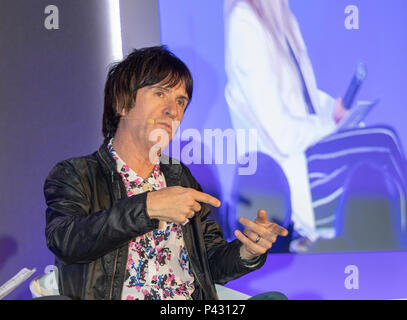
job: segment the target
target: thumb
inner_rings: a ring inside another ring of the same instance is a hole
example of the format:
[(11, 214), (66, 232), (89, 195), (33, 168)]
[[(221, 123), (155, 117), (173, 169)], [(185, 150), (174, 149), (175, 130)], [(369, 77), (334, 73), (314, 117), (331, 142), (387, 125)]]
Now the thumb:
[(263, 209), (259, 209), (257, 213), (257, 215), (256, 222), (261, 223), (267, 223), (268, 221), (267, 216), (267, 212)]

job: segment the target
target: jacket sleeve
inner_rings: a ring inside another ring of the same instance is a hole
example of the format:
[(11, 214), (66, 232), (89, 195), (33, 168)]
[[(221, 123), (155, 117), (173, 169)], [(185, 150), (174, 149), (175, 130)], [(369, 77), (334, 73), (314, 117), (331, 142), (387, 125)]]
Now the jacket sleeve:
[(91, 205), (80, 178), (72, 164), (68, 161), (62, 161), (53, 168), (45, 181), (44, 188), (44, 194), (47, 206), (46, 213), (46, 242), (49, 249), (65, 264), (82, 263), (87, 263), (125, 244), (136, 236), (147, 233), (156, 227), (156, 220), (149, 218), (146, 211), (146, 193), (115, 201), (109, 209), (91, 213)]
[(267, 257), (267, 253), (260, 256), (260, 260), (256, 262), (253, 266), (248, 265), (241, 260), (240, 255), (240, 248), (242, 244), (238, 239), (228, 242), (223, 238), (222, 230), (215, 220), (206, 219), (202, 221), (203, 226), (205, 243), (212, 277), (215, 283), (224, 284), (229, 281), (236, 279), (263, 266)]
[[(265, 264), (267, 253), (261, 255), (259, 260), (253, 265), (249, 265), (243, 262), (240, 256), (240, 248), (242, 244), (238, 239), (228, 242), (224, 239), (222, 230), (218, 223), (212, 219), (208, 219), (210, 212), (209, 206), (205, 203), (201, 203), (202, 208), (199, 215), (209, 266), (212, 278), (215, 283), (224, 284), (229, 281), (236, 279), (250, 272), (258, 269)], [(187, 167), (183, 166), (188, 175), (193, 187), (197, 190), (203, 192), (202, 188), (192, 175)]]

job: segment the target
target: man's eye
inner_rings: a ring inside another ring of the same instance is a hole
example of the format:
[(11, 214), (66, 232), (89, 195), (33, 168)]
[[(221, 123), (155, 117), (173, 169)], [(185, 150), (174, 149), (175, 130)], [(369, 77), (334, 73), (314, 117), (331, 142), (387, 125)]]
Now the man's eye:
[(179, 99), (178, 101), (177, 99), (177, 104), (181, 107), (183, 108), (185, 105), (185, 101), (183, 99)]
[(158, 97), (160, 97), (164, 96), (164, 93), (162, 91), (158, 91), (154, 94)]

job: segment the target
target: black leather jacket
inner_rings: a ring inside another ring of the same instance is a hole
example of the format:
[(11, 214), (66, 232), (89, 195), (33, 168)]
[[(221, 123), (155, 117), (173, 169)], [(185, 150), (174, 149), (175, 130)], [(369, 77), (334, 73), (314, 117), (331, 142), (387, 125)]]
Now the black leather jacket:
[[(44, 191), (47, 206), (46, 215), (46, 239), (48, 248), (56, 255), (60, 294), (76, 299), (121, 299), (122, 287), (125, 280), (129, 241), (158, 227), (158, 220), (150, 219), (146, 212), (146, 193), (128, 197), (122, 178), (116, 170), (116, 163), (109, 153), (106, 140), (98, 151), (88, 156), (73, 158), (59, 162), (50, 172), (45, 182)], [(182, 227), (185, 245), (194, 277), (195, 290), (192, 295), (193, 299), (218, 299), (214, 283), (223, 284), (261, 267), (266, 259), (266, 255), (261, 256), (260, 262), (253, 268), (243, 263), (239, 256), (240, 241), (236, 240), (229, 243), (224, 240), (221, 229), (215, 221), (206, 218), (210, 212), (207, 205), (203, 204), (202, 209), (187, 225)], [(183, 164), (165, 164), (161, 163), (160, 167), (165, 177), (167, 186), (174, 186), (178, 185), (203, 190)]]

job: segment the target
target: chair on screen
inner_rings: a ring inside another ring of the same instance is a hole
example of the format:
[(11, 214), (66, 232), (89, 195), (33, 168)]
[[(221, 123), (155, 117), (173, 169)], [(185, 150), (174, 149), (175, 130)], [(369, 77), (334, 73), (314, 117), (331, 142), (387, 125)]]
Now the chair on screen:
[(397, 182), (386, 172), (382, 168), (367, 162), (356, 165), (345, 184), (345, 192), (338, 209), (336, 223), (337, 237), (344, 239), (347, 247), (343, 249), (356, 250), (390, 250), (403, 249), (407, 248), (407, 231), (406, 202), (405, 193)]

